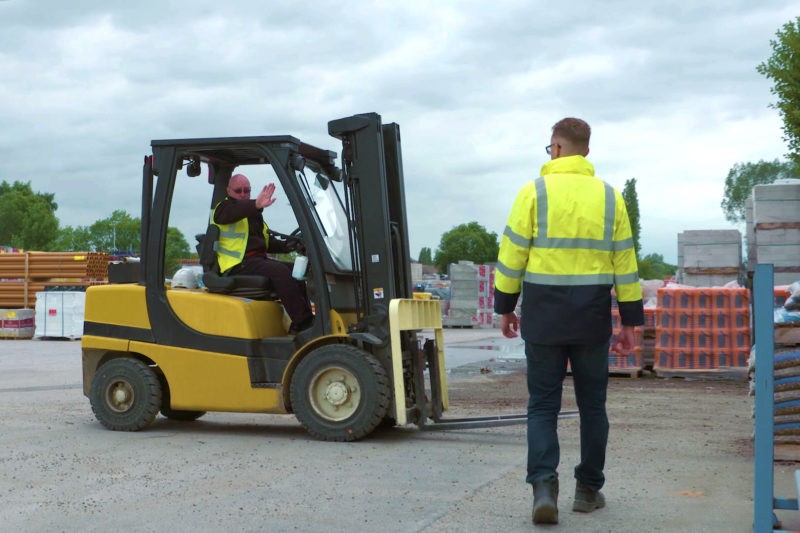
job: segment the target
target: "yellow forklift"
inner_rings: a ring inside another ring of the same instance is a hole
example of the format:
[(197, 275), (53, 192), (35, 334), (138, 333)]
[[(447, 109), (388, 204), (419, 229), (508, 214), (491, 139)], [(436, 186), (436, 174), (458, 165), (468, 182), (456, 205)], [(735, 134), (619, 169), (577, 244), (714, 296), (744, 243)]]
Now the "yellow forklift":
[[(448, 408), (440, 306), (439, 301), (413, 299), (399, 125), (382, 123), (379, 115), (370, 112), (328, 122), (328, 133), (342, 142), (341, 168), (336, 166), (337, 153), (312, 146), (290, 136), (152, 140), (152, 154), (144, 158), (142, 189), (141, 262), (110, 265), (108, 285), (89, 287), (86, 296), (84, 335), (82, 339), (83, 389), (98, 420), (110, 430), (137, 431), (151, 424), (159, 412), (169, 419), (193, 421), (207, 412), (293, 413), (310, 434), (323, 440), (352, 441), (368, 436), (376, 427), (415, 423), (423, 429), (448, 429), (521, 423), (525, 415), (512, 415), (444, 420), (441, 413)], [(209, 208), (224, 198), (228, 181), (242, 165), (269, 165), (279, 180), (300, 227), (288, 235), (274, 234), (308, 256), (307, 287), (315, 312), (312, 328), (290, 336), (282, 307), (266, 281), (258, 276), (221, 275), (215, 258), (218, 228), (211, 223), (197, 238), (203, 283), (197, 288), (174, 288), (165, 283), (165, 249), (170, 208), (179, 173), (195, 179), (207, 168)]]

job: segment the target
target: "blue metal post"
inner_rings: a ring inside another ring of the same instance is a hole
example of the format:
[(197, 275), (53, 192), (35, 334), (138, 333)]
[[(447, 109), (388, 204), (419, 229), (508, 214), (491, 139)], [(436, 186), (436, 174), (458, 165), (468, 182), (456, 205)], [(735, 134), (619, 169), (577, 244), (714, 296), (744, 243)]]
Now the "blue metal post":
[(756, 352), (755, 387), (754, 489), (754, 532), (773, 532), (774, 478), (774, 354), (773, 281), (774, 283), (773, 264), (758, 264), (755, 269), (754, 280), (754, 329)]

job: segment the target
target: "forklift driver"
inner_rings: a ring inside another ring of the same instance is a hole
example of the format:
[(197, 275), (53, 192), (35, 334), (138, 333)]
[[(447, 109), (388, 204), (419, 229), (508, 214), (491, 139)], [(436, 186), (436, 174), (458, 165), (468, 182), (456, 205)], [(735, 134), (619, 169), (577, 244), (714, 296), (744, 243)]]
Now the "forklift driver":
[(217, 204), (212, 211), (212, 222), (220, 228), (219, 246), (216, 252), (221, 274), (261, 275), (269, 280), (292, 322), (288, 334), (295, 334), (311, 326), (314, 318), (309, 303), (304, 282), (293, 278), (289, 267), (285, 264), (267, 257), (267, 252), (278, 253), (286, 253), (292, 251), (282, 242), (277, 239), (270, 239), (267, 225), (262, 216), (262, 210), (276, 202), (274, 197), (275, 185), (271, 183), (262, 188), (255, 200), (250, 199), (251, 188), (249, 180), (244, 174), (235, 174), (229, 181), (226, 192), (226, 198)]

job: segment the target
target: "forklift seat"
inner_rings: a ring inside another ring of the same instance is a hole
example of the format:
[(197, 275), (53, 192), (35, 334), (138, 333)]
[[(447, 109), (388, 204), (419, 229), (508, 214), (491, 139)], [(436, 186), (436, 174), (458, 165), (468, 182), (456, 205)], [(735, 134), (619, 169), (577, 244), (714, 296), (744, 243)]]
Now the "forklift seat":
[(272, 289), (271, 283), (266, 278), (256, 275), (228, 275), (220, 273), (215, 250), (218, 245), (219, 233), (219, 228), (210, 223), (205, 234), (199, 234), (195, 236), (198, 243), (196, 247), (200, 262), (203, 268), (203, 282), (208, 292), (242, 297), (257, 300), (276, 300), (277, 296)]

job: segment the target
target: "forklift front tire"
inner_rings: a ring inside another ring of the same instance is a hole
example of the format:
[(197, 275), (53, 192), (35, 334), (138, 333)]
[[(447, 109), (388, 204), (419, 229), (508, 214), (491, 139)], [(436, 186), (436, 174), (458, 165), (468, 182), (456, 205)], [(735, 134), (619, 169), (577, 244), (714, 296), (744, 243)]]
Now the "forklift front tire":
[(138, 431), (150, 424), (158, 413), (161, 404), (162, 392), (160, 382), (151, 368), (139, 360), (126, 357), (111, 360), (100, 367), (93, 378), (90, 389), (90, 403), (96, 418), (108, 429), (119, 431)]
[(292, 377), (290, 393), (294, 414), (309, 433), (316, 438), (329, 441), (353, 441), (363, 438), (374, 430), (386, 416), (389, 407), (391, 391), (388, 377), (385, 370), (378, 360), (371, 354), (349, 345), (328, 345), (314, 350), (301, 361)]

